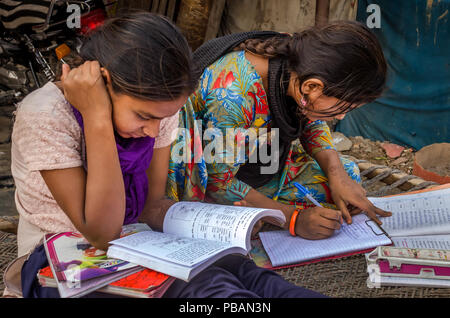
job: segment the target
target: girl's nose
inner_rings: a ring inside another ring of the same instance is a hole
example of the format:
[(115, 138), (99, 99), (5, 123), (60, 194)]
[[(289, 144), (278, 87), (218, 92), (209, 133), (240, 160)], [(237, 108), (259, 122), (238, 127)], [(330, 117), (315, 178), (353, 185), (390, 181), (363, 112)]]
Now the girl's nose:
[(154, 138), (158, 136), (159, 135), (159, 131), (160, 125), (161, 120), (150, 120), (143, 128), (143, 130), (144, 134), (150, 137)]
[(346, 114), (343, 114), (335, 116), (336, 119), (340, 120), (344, 119), (345, 115)]

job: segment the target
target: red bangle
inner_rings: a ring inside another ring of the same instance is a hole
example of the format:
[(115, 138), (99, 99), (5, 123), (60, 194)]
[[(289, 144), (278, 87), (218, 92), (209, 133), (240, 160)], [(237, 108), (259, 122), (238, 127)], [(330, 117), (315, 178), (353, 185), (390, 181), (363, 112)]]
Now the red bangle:
[(301, 209), (302, 208), (296, 208), (293, 213), (290, 220), (289, 227), (289, 232), (292, 236), (296, 236), (295, 229), (296, 220)]

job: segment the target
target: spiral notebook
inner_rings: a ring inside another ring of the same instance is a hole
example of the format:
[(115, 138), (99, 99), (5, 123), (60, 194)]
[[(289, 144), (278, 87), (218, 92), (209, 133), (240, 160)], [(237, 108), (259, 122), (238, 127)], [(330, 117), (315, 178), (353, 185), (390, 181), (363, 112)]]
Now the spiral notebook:
[(310, 240), (291, 236), (288, 231), (268, 231), (259, 233), (261, 241), (273, 267), (278, 267), (293, 264), (303, 263), (311, 260), (318, 259), (367, 250), (382, 245), (388, 245), (393, 244), (391, 240), (377, 224), (369, 219), (365, 214), (353, 216), (351, 225), (344, 223), (339, 231), (332, 236), (328, 238), (320, 240)]

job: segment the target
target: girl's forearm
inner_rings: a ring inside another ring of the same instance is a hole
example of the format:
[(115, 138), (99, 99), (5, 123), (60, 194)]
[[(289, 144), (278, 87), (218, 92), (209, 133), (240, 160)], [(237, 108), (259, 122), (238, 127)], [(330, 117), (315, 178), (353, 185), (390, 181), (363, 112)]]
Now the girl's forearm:
[(341, 162), (337, 151), (330, 149), (326, 149), (316, 153), (314, 160), (315, 159), (325, 174), (329, 179), (334, 177), (338, 177), (342, 174), (346, 174), (345, 170)]
[(100, 245), (104, 245), (109, 240), (119, 236), (125, 215), (126, 199), (123, 178), (120, 166), (114, 134), (113, 126), (110, 118), (102, 118), (86, 117), (84, 120), (84, 130), (86, 143), (87, 163), (87, 173), (84, 210), (82, 223), (86, 233), (92, 233), (92, 237), (94, 241), (98, 240)]
[[(287, 222), (283, 225), (286, 229), (289, 225), (289, 221), (295, 209), (295, 207), (291, 205), (284, 204), (273, 200), (267, 197), (261, 193), (254, 189), (251, 189), (248, 193), (244, 199), (250, 206), (261, 208), (281, 210), (285, 216)], [(278, 225), (275, 221), (273, 224)], [(273, 223), (268, 220), (268, 222)]]
[(176, 203), (175, 201), (168, 199), (162, 198), (164, 199), (155, 200), (145, 205), (143, 210), (139, 217), (139, 222), (145, 223), (149, 225), (153, 230), (162, 231), (163, 229), (163, 225), (165, 216), (168, 210), (172, 205)]

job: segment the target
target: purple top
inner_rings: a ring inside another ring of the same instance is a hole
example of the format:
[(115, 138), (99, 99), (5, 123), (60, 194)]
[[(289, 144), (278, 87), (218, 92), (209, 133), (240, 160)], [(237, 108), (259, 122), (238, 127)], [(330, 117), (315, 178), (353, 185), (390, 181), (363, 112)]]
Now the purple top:
[[(122, 138), (115, 132), (115, 137), (119, 159), (124, 181), (126, 196), (126, 209), (124, 221), (124, 225), (137, 222), (138, 217), (142, 211), (147, 197), (148, 189), (148, 181), (146, 171), (151, 161), (153, 153), (153, 149), (155, 138), (148, 137), (138, 138)], [(82, 115), (76, 108), (72, 106), (74, 115), (84, 134), (84, 127)]]

